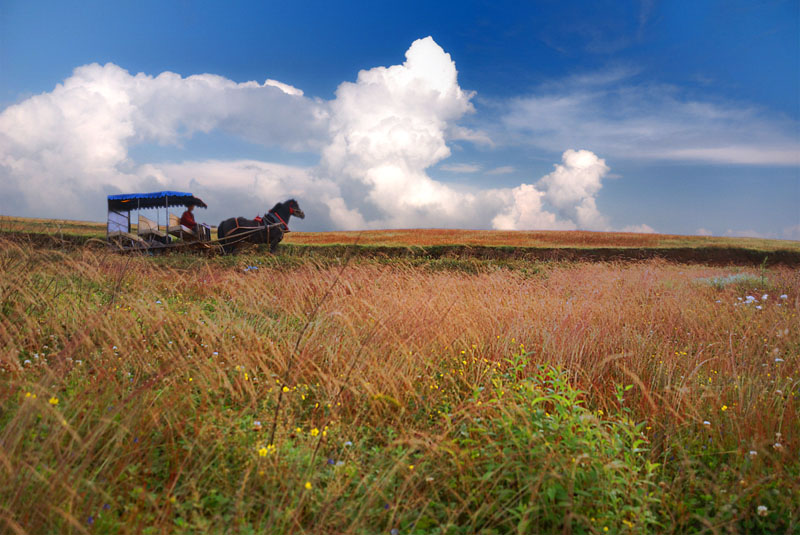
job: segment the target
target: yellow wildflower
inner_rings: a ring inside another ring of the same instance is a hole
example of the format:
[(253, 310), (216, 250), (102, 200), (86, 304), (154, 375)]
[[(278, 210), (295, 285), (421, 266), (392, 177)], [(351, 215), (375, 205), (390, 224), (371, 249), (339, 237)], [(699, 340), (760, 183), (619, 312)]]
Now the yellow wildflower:
[(265, 447), (263, 447), (258, 450), (258, 453), (260, 457), (265, 457), (271, 454), (274, 454), (276, 450), (276, 446), (272, 444), (269, 444)]

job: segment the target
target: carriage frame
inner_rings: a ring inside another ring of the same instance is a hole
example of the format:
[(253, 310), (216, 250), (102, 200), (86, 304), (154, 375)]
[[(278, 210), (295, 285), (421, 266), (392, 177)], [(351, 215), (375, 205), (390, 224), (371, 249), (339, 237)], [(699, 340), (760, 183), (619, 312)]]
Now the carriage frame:
[[(108, 211), (106, 231), (106, 242), (120, 251), (143, 250), (160, 250), (179, 247), (194, 247), (207, 248), (211, 242), (210, 226), (198, 223), (197, 232), (182, 225), (177, 217), (169, 213), (170, 208), (181, 206), (199, 206), (207, 209), (206, 204), (199, 198), (188, 192), (170, 191), (108, 195)], [(156, 216), (154, 221), (139, 212), (136, 233), (132, 232), (131, 212), (155, 208)], [(162, 208), (164, 213), (162, 227), (160, 215)]]

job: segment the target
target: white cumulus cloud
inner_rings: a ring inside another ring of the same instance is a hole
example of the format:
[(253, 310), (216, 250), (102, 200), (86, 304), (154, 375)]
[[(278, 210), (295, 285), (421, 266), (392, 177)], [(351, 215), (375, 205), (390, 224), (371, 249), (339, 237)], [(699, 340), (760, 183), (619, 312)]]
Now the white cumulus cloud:
[(473, 110), (470, 100), (472, 95), (458, 87), (456, 67), (450, 56), (429, 37), (414, 42), (406, 53), (404, 64), (361, 71), (355, 83), (341, 83), (331, 104), (330, 136), (332, 141), (323, 151), (322, 167), (327, 173), (357, 182), (364, 190), (364, 197), (379, 214), (380, 224), (401, 224), (411, 214), (419, 221), (429, 221), (432, 213), (454, 217), (469, 198), (430, 178), (424, 170), (451, 155), (445, 137), (447, 126)]
[[(278, 145), (290, 150), (318, 148), (325, 142), (328, 109), (324, 103), (303, 97), (301, 92), (288, 85), (270, 81), (262, 85), (255, 82), (237, 83), (219, 76), (207, 74), (185, 77), (167, 71), (155, 77), (143, 74), (132, 75), (114, 64), (91, 64), (76, 69), (70, 77), (52, 91), (35, 96), (7, 108), (0, 113), (0, 168), (5, 190), (15, 188), (16, 196), (45, 214), (59, 212), (74, 217), (96, 216), (99, 202), (88, 208), (82, 200), (91, 192), (135, 190), (143, 180), (136, 163), (129, 158), (129, 147), (143, 143), (178, 146), (197, 132), (222, 131), (261, 145)], [(228, 175), (222, 174), (216, 179), (223, 184)]]
[(602, 186), (601, 180), (610, 171), (604, 160), (599, 158), (589, 150), (567, 150), (562, 157), (562, 164), (555, 165), (555, 170), (541, 179), (537, 184), (545, 191), (544, 198), (562, 214), (565, 218), (573, 221), (581, 228), (587, 229), (606, 230), (608, 225), (605, 219), (596, 209), (595, 196)]
[[(575, 150), (569, 149), (562, 154), (562, 164), (556, 164), (553, 171), (539, 180), (535, 185), (523, 184), (511, 190), (512, 209), (508, 212), (497, 216), (494, 220), (495, 227), (501, 229), (549, 229), (570, 230), (574, 229), (601, 230), (611, 230), (607, 220), (597, 209), (595, 198), (602, 186), (602, 179), (608, 174), (609, 169), (604, 160), (587, 150)], [(548, 211), (548, 204), (555, 212)]]

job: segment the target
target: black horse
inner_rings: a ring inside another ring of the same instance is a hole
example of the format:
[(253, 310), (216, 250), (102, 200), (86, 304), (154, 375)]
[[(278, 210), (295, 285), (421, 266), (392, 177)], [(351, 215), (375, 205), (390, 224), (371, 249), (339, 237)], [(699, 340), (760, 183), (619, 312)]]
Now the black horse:
[(260, 244), (269, 243), (271, 253), (274, 253), (285, 232), (289, 231), (288, 223), (291, 215), (303, 219), (305, 215), (294, 198), (281, 203), (277, 203), (260, 221), (238, 217), (230, 218), (221, 222), (218, 227), (218, 238), (226, 254), (235, 251), (239, 245), (246, 242)]

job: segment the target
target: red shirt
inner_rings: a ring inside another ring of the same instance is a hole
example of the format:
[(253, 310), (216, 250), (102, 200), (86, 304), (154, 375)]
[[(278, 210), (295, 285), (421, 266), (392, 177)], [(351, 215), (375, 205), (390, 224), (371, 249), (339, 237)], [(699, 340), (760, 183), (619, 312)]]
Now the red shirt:
[(197, 224), (196, 223), (192, 213), (187, 210), (182, 215), (180, 220), (180, 224), (194, 230)]

